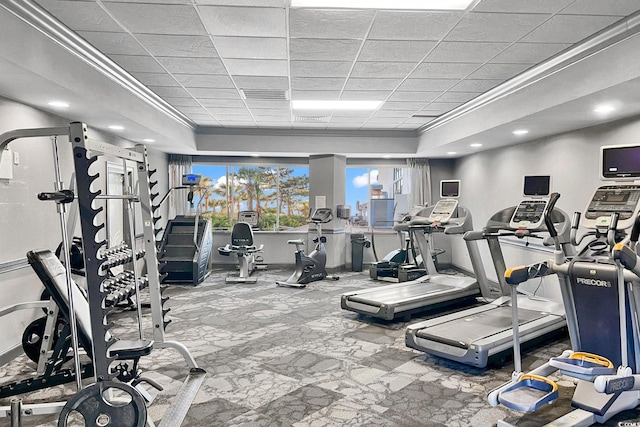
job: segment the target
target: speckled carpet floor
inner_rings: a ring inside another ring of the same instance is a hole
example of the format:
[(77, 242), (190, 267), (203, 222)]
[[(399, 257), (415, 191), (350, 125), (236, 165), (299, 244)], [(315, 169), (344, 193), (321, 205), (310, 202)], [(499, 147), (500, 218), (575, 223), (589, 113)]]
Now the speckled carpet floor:
[[(202, 284), (195, 288), (174, 286), (168, 290), (171, 323), (167, 331), (167, 339), (184, 342), (207, 375), (183, 426), (463, 426), (493, 426), (501, 419), (527, 427), (540, 426), (570, 411), (569, 402), (573, 385), (569, 379), (560, 378), (561, 399), (536, 413), (520, 414), (502, 407), (491, 408), (486, 400), (487, 392), (508, 380), (513, 369), (512, 363), (500, 369), (478, 369), (424, 354), (405, 347), (404, 339), (405, 322), (385, 323), (340, 309), (340, 296), (343, 292), (385, 284), (371, 281), (366, 273), (342, 272), (340, 280), (315, 282), (302, 289), (276, 287), (275, 280), (287, 278), (289, 270), (269, 270), (256, 273), (259, 279), (257, 284), (224, 284), (225, 272), (215, 272)], [(157, 424), (189, 371), (182, 357), (175, 350), (161, 349), (142, 359), (141, 368), (166, 388), (149, 408), (150, 416)], [(525, 353), (524, 369), (538, 366), (568, 347), (568, 339), (562, 339)], [(33, 372), (33, 364), (23, 356), (0, 368), (0, 381), (5, 383)], [(114, 315), (114, 336), (127, 337), (135, 332), (136, 322), (132, 311)], [(65, 398), (74, 388), (61, 386), (22, 396), (25, 403)], [(620, 422), (640, 422), (640, 412), (636, 410), (621, 414), (608, 422), (607, 426), (632, 425)], [(23, 426), (56, 426), (55, 417), (26, 417)], [(412, 318), (411, 323), (432, 317), (434, 312)], [(0, 419), (0, 425), (9, 426), (8, 419)]]

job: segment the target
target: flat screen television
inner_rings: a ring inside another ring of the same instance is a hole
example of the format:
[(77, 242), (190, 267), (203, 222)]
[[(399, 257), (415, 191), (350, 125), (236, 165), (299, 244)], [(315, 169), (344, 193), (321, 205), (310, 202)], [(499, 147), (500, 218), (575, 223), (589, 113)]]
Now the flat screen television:
[(440, 183), (440, 198), (458, 198), (460, 193), (460, 180), (441, 180)]
[(551, 177), (548, 175), (538, 175), (534, 176), (524, 176), (523, 183), (523, 193), (525, 197), (547, 196), (550, 194), (551, 184)]
[(617, 145), (613, 146), (601, 146), (601, 178), (607, 180), (624, 180), (640, 178), (640, 145)]

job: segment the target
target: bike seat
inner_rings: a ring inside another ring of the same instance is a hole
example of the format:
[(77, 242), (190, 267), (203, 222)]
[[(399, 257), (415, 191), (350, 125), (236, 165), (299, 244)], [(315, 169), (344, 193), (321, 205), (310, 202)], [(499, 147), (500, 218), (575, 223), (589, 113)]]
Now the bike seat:
[(290, 244), (300, 245), (304, 245), (304, 240), (302, 239), (297, 239), (293, 240), (288, 240), (287, 243)]

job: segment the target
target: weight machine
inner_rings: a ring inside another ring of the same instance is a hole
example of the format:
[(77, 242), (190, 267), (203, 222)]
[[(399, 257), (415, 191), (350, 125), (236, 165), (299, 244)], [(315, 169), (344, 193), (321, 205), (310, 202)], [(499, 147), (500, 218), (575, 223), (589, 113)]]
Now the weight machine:
[[(158, 193), (150, 193), (158, 183), (150, 180), (156, 171), (149, 170), (147, 151), (142, 144), (130, 150), (88, 138), (86, 124), (74, 122), (67, 127), (16, 130), (0, 135), (0, 150), (17, 138), (50, 136), (53, 141), (56, 180), (54, 193), (41, 193), (41, 199), (56, 201), (63, 239), (62, 249), (65, 265), (70, 266), (68, 229), (65, 219), (68, 204), (76, 200), (80, 214), (87, 287), (86, 300), (72, 279), (70, 268), (61, 269), (44, 253), (40, 263), (52, 268), (40, 271), (33, 267), (44, 282), (54, 275), (58, 284), (62, 273), (65, 277), (67, 301), (59, 300), (45, 306), (55, 312), (66, 304), (70, 335), (74, 358), (74, 372), (70, 378), (75, 378), (78, 392), (67, 403), (61, 402), (36, 405), (22, 405), (20, 400), (13, 401), (10, 408), (0, 408), (0, 417), (11, 416), (12, 425), (19, 425), (21, 416), (61, 412), (58, 426), (66, 426), (66, 416), (72, 411), (78, 411), (87, 419), (101, 421), (99, 425), (120, 427), (154, 425), (147, 417), (145, 401), (151, 397), (135, 386), (139, 383), (135, 366), (129, 372), (112, 368), (120, 351), (135, 360), (155, 348), (171, 348), (177, 350), (185, 360), (190, 370), (185, 382), (158, 427), (180, 425), (185, 416), (206, 374), (196, 363), (186, 346), (177, 341), (170, 341), (165, 338), (165, 330), (170, 321), (165, 318), (170, 309), (163, 306), (169, 298), (162, 296), (160, 268), (157, 261), (156, 236), (161, 230), (155, 226), (161, 218), (158, 214), (159, 205), (152, 204)], [(109, 265), (103, 253), (106, 240), (95, 241), (105, 224), (97, 218), (103, 208), (95, 206), (98, 199), (122, 198), (128, 217), (131, 261), (134, 265), (131, 283), (139, 296), (141, 278), (134, 263), (137, 253), (134, 228), (135, 216), (135, 202), (139, 202), (142, 217), (144, 256), (146, 263), (152, 325), (152, 340), (145, 339), (139, 297), (137, 305), (139, 340), (125, 342), (115, 340), (109, 332), (112, 326), (106, 318), (113, 309), (108, 300), (109, 293), (106, 288), (104, 271)], [(127, 162), (135, 164), (134, 172), (137, 176), (137, 195), (133, 190), (133, 184), (125, 173), (126, 194), (117, 196), (103, 195), (91, 188), (100, 175), (90, 169), (102, 155), (120, 159), (125, 167)], [(77, 193), (62, 188), (57, 150), (57, 136), (68, 135), (72, 147)], [(130, 397), (131, 411), (124, 411), (130, 415), (122, 418), (105, 399), (104, 389), (118, 389)], [(91, 368), (96, 382), (83, 389), (81, 378), (84, 371), (80, 365), (79, 338), (83, 335), (92, 337), (82, 345), (92, 357)], [(88, 317), (76, 308), (75, 301), (88, 308)], [(116, 375), (121, 380), (132, 380), (131, 384), (114, 382)], [(81, 317), (82, 334), (78, 330), (78, 312)], [(57, 314), (46, 321), (54, 322)]]

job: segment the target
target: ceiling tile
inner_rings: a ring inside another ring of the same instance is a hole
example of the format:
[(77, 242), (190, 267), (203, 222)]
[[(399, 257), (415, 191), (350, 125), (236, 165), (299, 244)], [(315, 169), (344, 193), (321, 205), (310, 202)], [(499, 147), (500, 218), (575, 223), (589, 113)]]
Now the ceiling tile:
[(528, 0), (482, 0), (473, 9), (474, 12), (486, 12), (509, 13), (555, 13), (574, 1), (575, 0), (538, 0), (534, 1)]
[(441, 62), (484, 63), (500, 53), (509, 46), (509, 43), (468, 42), (441, 42), (425, 60), (425, 62)]
[(286, 15), (284, 9), (276, 8), (248, 7), (206, 6), (199, 6), (199, 10), (203, 21), (209, 33), (216, 36), (270, 37), (286, 37)]
[(431, 111), (429, 112), (438, 111), (449, 111), (463, 104), (461, 103), (452, 103), (438, 102), (434, 102), (432, 103), (431, 103), (421, 110), (420, 114), (422, 114), (422, 111)]
[(334, 115), (333, 117), (332, 115), (330, 122), (335, 123), (352, 123), (358, 125), (362, 125), (362, 124), (367, 117), (357, 118), (359, 117), (350, 117), (338, 116)]
[(382, 90), (344, 90), (340, 99), (345, 100), (384, 100), (388, 97), (391, 92)]
[(435, 42), (427, 41), (395, 41), (373, 40), (367, 40), (364, 45), (357, 60), (362, 61), (374, 61), (397, 62), (419, 62), (425, 57), (436, 44)]
[(95, 2), (82, 2), (70, 0), (66, 1), (62, 0), (38, 0), (38, 3), (45, 9), (70, 28), (76, 31), (89, 31), (120, 32), (123, 30), (111, 16)]
[(249, 99), (245, 102), (252, 110), (257, 109), (280, 109), (278, 110), (286, 109), (290, 109), (290, 101), (286, 100), (263, 100)]
[(485, 92), (491, 89), (504, 82), (502, 79), (498, 80), (491, 80), (485, 79), (481, 80), (475, 79), (465, 79), (450, 89), (450, 91), (457, 92), (479, 92), (477, 93)]
[(251, 37), (227, 37), (215, 36), (214, 41), (218, 54), (224, 58), (239, 58), (262, 59), (287, 59), (287, 44), (285, 38)]
[(359, 50), (362, 42), (358, 40), (308, 39), (290, 39), (290, 56), (291, 60), (315, 60), (319, 61), (323, 60), (334, 61), (353, 61)]
[(137, 34), (184, 34), (195, 35), (206, 34), (205, 30), (194, 7), (190, 5), (155, 4), (101, 2), (113, 16), (132, 33)]
[(472, 79), (501, 79), (505, 80), (513, 77), (531, 67), (529, 64), (486, 64), (477, 70), (468, 77)]
[[(212, 5), (241, 6), (273, 7), (285, 8), (288, 4), (288, 0), (195, 0), (195, 3), (200, 4)], [(193, 0), (189, 0), (190, 2)]]
[(147, 53), (143, 47), (130, 35), (128, 33), (100, 32), (89, 32), (81, 31), (77, 33), (103, 53), (108, 54), (141, 55), (146, 55)]
[(135, 36), (149, 52), (154, 56), (179, 57), (217, 57), (218, 55), (209, 37), (205, 36), (177, 35), (139, 34)]
[[(222, 99), (236, 99), (241, 100), (240, 95), (237, 90), (233, 89), (226, 89), (204, 88), (192, 88), (188, 91), (198, 100), (207, 98)], [(206, 106), (208, 105), (203, 101), (203, 105)]]
[(245, 106), (244, 102), (240, 99), (225, 99), (213, 98), (211, 99), (201, 99), (200, 101), (203, 106), (209, 109), (210, 108), (244, 108)]
[(351, 73), (351, 77), (387, 78), (405, 78), (416, 65), (416, 62), (362, 62), (360, 61), (355, 64)]
[(605, 1), (599, 0), (583, 0), (574, 2), (560, 12), (564, 14), (606, 15), (627, 16), (639, 10), (640, 10), (640, 3), (636, 0), (609, 0)]
[(413, 110), (407, 111), (382, 110), (375, 112), (372, 118), (376, 119), (379, 118), (387, 118), (391, 117), (400, 118), (406, 118), (411, 116), (414, 112)]
[(227, 72), (219, 58), (203, 58), (169, 57), (157, 57), (158, 61), (172, 74), (223, 74)]
[(207, 111), (217, 117), (219, 115), (229, 116), (236, 115), (246, 115), (249, 111), (245, 108), (232, 108), (212, 107), (207, 107)]
[(346, 78), (351, 70), (352, 62), (319, 61), (290, 61), (291, 75), (293, 77), (342, 77)]
[(510, 46), (497, 56), (490, 61), (493, 63), (519, 63), (532, 65), (543, 61), (549, 58), (563, 50), (569, 48), (572, 44), (542, 43), (516, 43)]
[(349, 118), (354, 119), (352, 118), (357, 117), (368, 118), (372, 113), (371, 111), (353, 110), (336, 110), (338, 111), (334, 111), (332, 117), (336, 118), (339, 117), (345, 118)]
[(475, 98), (479, 95), (478, 93), (464, 92), (446, 92), (437, 98), (437, 102), (454, 102), (463, 103)]
[(142, 83), (148, 86), (180, 86), (179, 82), (171, 75), (167, 73), (151, 73), (137, 72), (131, 74)]
[(432, 120), (426, 120), (420, 124), (414, 123), (408, 123), (406, 122), (396, 127), (398, 129), (417, 129), (419, 128), (421, 124), (425, 124)]
[(490, 13), (468, 13), (444, 39), (450, 41), (500, 42), (515, 42), (541, 24), (550, 15), (542, 14), (522, 14)]
[(163, 99), (175, 107), (188, 106), (198, 106), (200, 105), (195, 99), (191, 98), (180, 98), (166, 97)]
[(209, 115), (209, 113), (202, 107), (179, 107), (178, 110), (187, 115), (194, 114)]
[(258, 124), (281, 123), (290, 123), (292, 120), (291, 116), (284, 116), (272, 115), (270, 116), (254, 116), (254, 118)]
[(291, 111), (274, 111), (267, 109), (252, 109), (251, 112), (254, 117), (258, 120), (263, 121), (268, 117), (289, 120), (291, 116)]
[(461, 80), (458, 79), (407, 79), (402, 83), (398, 89), (400, 91), (424, 91), (428, 92), (441, 91), (445, 91), (451, 88)]
[(294, 90), (291, 95), (291, 99), (296, 100), (336, 100), (340, 98), (341, 92), (340, 90), (330, 91), (314, 91), (298, 90)]
[(410, 92), (396, 91), (389, 97), (389, 101), (412, 101), (429, 102), (434, 100), (438, 98), (442, 93), (442, 91), (422, 91)]
[(153, 57), (149, 56), (111, 55), (109, 56), (112, 60), (129, 72), (143, 72), (164, 73), (166, 72), (158, 62)]
[(181, 83), (186, 88), (194, 87), (207, 88), (227, 88), (232, 89), (235, 87), (231, 78), (227, 75), (216, 75), (208, 74), (210, 75), (188, 74), (175, 74), (175, 79)]
[(402, 81), (402, 79), (376, 79), (354, 78), (349, 78), (344, 89), (347, 90), (364, 90), (362, 91), (371, 90), (388, 90), (390, 91), (396, 88)]
[(214, 117), (219, 120), (223, 120), (244, 121), (250, 121), (254, 119), (252, 117), (247, 111), (246, 114), (239, 113), (229, 114), (216, 114)]
[(523, 38), (521, 41), (526, 42), (553, 43), (576, 43), (602, 29), (612, 24), (619, 19), (618, 17), (604, 16), (557, 15), (555, 15), (541, 26)]
[(191, 96), (186, 90), (181, 87), (176, 87), (154, 86), (148, 86), (148, 88), (158, 95), (162, 97), (176, 97), (191, 98)]
[(290, 22), (290, 37), (301, 38), (347, 39), (351, 39), (364, 38), (368, 30), (375, 12), (366, 10), (331, 10), (291, 8), (289, 20)]
[(408, 118), (407, 116), (399, 117), (382, 117), (375, 115), (374, 116), (370, 118), (366, 124), (366, 125), (381, 124), (393, 124), (391, 123), (399, 124), (401, 123)]
[(400, 102), (390, 101), (386, 101), (380, 108), (380, 110), (401, 110), (403, 111), (408, 110), (412, 110), (417, 111), (424, 107), (426, 104), (425, 102), (407, 101)]
[(403, 11), (379, 11), (376, 16), (374, 23), (368, 37), (370, 39), (399, 40), (440, 40), (455, 24), (463, 14), (462, 12), (456, 13), (438, 13)]
[(231, 75), (268, 76), (288, 76), (288, 64), (286, 60), (271, 60), (237, 59), (226, 59), (223, 61)]
[(284, 90), (289, 90), (289, 81), (288, 77), (275, 77), (253, 76), (234, 76), (233, 79), (239, 89), (261, 89)]
[(291, 86), (292, 90), (341, 90), (346, 80), (342, 78), (291, 78)]
[(482, 64), (472, 63), (452, 63), (424, 62), (426, 63), (421, 63), (411, 75), (411, 78), (450, 78), (448, 79), (456, 78), (460, 79), (466, 77), (480, 66)]
[(255, 123), (251, 121), (233, 120), (223, 120), (225, 121), (220, 123), (223, 127), (238, 128), (255, 128), (257, 127)]
[(413, 117), (408, 119), (407, 119), (404, 124), (417, 124), (415, 125), (425, 124), (433, 120), (435, 118), (423, 117)]

